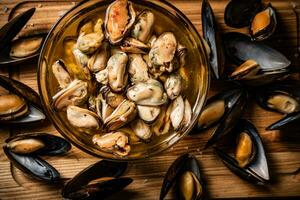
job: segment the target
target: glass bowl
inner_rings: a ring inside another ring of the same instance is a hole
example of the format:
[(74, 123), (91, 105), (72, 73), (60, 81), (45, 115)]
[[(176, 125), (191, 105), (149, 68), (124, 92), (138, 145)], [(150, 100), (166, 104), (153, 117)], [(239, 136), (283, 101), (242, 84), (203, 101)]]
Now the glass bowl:
[(185, 15), (171, 4), (163, 0), (132, 0), (134, 7), (137, 11), (148, 9), (152, 11), (156, 15), (155, 28), (156, 33), (167, 31), (172, 31), (176, 36), (176, 38), (188, 48), (187, 62), (182, 72), (187, 83), (187, 88), (183, 94), (189, 101), (192, 107), (193, 113), (191, 123), (179, 131), (172, 131), (162, 136), (156, 137), (149, 143), (134, 145), (129, 155), (125, 157), (120, 157), (109, 152), (104, 151), (92, 143), (91, 136), (78, 131), (67, 122), (65, 114), (56, 112), (51, 105), (52, 103), (52, 96), (58, 91), (58, 87), (51, 70), (51, 66), (59, 57), (62, 47), (62, 42), (64, 38), (71, 36), (76, 36), (76, 28), (81, 20), (87, 17), (94, 16), (98, 16), (104, 18), (105, 10), (112, 1), (83, 1), (69, 11), (54, 25), (47, 38), (44, 44), (39, 58), (38, 75), (38, 80), (39, 90), (46, 114), (59, 132), (73, 144), (80, 149), (92, 155), (103, 158), (113, 160), (134, 160), (149, 157), (157, 154), (169, 148), (190, 132), (197, 120), (207, 96), (209, 81), (208, 61), (205, 49), (200, 36), (193, 25)]

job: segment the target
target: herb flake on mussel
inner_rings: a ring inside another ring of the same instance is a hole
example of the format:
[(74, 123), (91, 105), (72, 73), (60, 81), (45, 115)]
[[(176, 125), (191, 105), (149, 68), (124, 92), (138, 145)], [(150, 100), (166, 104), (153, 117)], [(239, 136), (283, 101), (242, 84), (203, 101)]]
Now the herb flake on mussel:
[(181, 199), (198, 200), (205, 199), (206, 193), (206, 188), (204, 184), (202, 175), (201, 175), (199, 163), (195, 157), (188, 154), (184, 154), (178, 158), (172, 163), (167, 172), (164, 179), (161, 190), (160, 195), (160, 200), (163, 200), (173, 185), (175, 186), (177, 198)]
[(232, 171), (242, 178), (246, 180), (256, 184), (263, 185), (270, 181), (269, 173), (267, 161), (265, 154), (264, 148), (257, 130), (253, 124), (249, 121), (241, 119), (231, 133), (237, 140), (236, 152), (234, 157), (230, 155), (223, 150), (218, 147), (215, 147), (216, 154), (220, 157), (224, 164)]
[(82, 199), (105, 198), (121, 190), (133, 181), (129, 178), (117, 178), (124, 173), (127, 167), (127, 162), (115, 162), (104, 160), (102, 160), (92, 165), (80, 172), (71, 179), (64, 187), (62, 191), (62, 195), (64, 198), (77, 199)]
[(202, 3), (202, 20), (203, 34), (204, 38), (210, 47), (210, 55), (208, 55), (210, 60), (210, 64), (213, 72), (216, 79), (220, 79), (222, 77), (224, 69), (225, 61), (225, 56), (222, 43), (221, 42), (221, 35), (219, 34), (213, 11), (210, 5), (208, 0), (204, 0)]
[(218, 124), (207, 143), (205, 149), (212, 145), (216, 142), (223, 136), (232, 130), (233, 126), (236, 124), (243, 112), (246, 106), (248, 96), (246, 91), (242, 88), (232, 88), (234, 89), (229, 89), (217, 94), (209, 99), (207, 103), (199, 117), (195, 129), (194, 133), (207, 129), (217, 124)]
[(237, 0), (231, 0), (227, 5), (225, 9), (224, 18), (226, 25), (231, 26), (229, 27), (240, 28), (245, 27), (250, 25), (251, 21), (256, 14), (257, 13), (261, 10), (262, 4), (261, 0), (241, 0), (243, 1)]
[(300, 99), (299, 84), (292, 82), (280, 82), (278, 83), (271, 84), (257, 90), (255, 95), (257, 103), (263, 108), (267, 110), (280, 113), (286, 115), (286, 116), (277, 122), (266, 128), (269, 130), (280, 129), (288, 126), (294, 124), (300, 119), (298, 114), (300, 110)]

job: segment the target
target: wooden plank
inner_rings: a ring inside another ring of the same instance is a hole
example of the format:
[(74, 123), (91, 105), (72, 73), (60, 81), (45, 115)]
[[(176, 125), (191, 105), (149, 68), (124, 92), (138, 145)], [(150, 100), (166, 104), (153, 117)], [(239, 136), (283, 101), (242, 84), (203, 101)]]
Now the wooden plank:
[[(166, 171), (170, 164), (180, 155), (187, 152), (194, 154), (200, 162), (210, 197), (216, 199), (220, 198), (273, 197), (300, 196), (300, 175), (299, 171), (300, 165), (300, 135), (298, 130), (291, 130), (291, 132), (267, 131), (264, 128), (281, 117), (278, 113), (271, 113), (260, 108), (251, 100), (244, 117), (253, 121), (259, 131), (265, 145), (272, 179), (272, 183), (266, 187), (257, 187), (242, 180), (230, 172), (214, 154), (212, 150), (201, 151), (212, 130), (193, 136), (188, 136), (167, 151), (157, 156), (147, 159), (130, 163), (126, 176), (132, 177), (135, 181), (128, 188), (110, 199), (158, 199), (161, 184)], [(10, 165), (2, 150), (0, 150), (0, 199), (61, 199), (60, 193), (63, 183), (54, 185), (48, 185), (27, 177), (13, 166), (10, 171)], [(292, 11), (292, 2), (297, 3), (299, 12), (299, 2), (272, 0), (272, 4), (276, 9), (281, 23), (278, 31), (274, 37), (270, 40), (270, 44), (282, 52), (292, 61), (292, 65), (297, 66), (296, 47), (297, 36), (296, 31), (296, 17)], [(59, 157), (46, 157), (45, 159), (58, 169), (64, 182), (71, 178), (82, 169), (99, 160), (73, 147), (69, 154)], [(60, 1), (59, 6), (48, 3), (35, 2), (23, 5), (16, 13), (20, 12), (32, 6), (37, 7), (37, 12), (31, 23), (35, 26), (28, 26), (29, 30), (38, 26), (49, 27), (56, 21), (59, 15), (79, 1)], [(37, 91), (36, 72), (37, 63), (19, 64), (11, 69), (1, 69), (0, 74), (6, 74), (10, 70), (13, 77), (27, 84)], [(169, 1), (184, 12), (193, 23), (201, 34), (201, 0), (173, 0)], [(37, 131), (48, 132), (59, 135), (51, 124), (47, 122), (39, 126), (9, 129), (4, 126), (0, 127), (0, 146), (4, 143), (5, 139), (15, 132), (33, 132)], [(216, 18), (223, 32), (234, 31), (224, 25), (223, 12), (227, 2), (223, 0), (210, 1), (215, 12)], [(19, 0), (1, 0), (0, 5), (0, 26), (6, 23), (9, 12)], [(214, 94), (224, 88), (223, 83), (213, 82), (210, 94)], [(174, 199), (171, 192), (166, 199)], [(247, 32), (247, 29), (238, 29), (242, 32)]]

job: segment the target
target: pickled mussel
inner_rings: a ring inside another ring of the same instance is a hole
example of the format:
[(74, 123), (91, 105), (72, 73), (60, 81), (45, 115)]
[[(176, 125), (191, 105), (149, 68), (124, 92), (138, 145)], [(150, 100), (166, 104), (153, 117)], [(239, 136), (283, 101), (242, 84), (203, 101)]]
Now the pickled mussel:
[(131, 31), (131, 36), (136, 39), (142, 42), (147, 43), (150, 38), (152, 34), (154, 26), (155, 18), (154, 14), (149, 10), (145, 10), (139, 14), (135, 23)]
[[(137, 18), (132, 2), (125, 0), (116, 0), (110, 4), (107, 9), (103, 27), (101, 17), (93, 16), (82, 19), (77, 26), (75, 35), (70, 35), (62, 39), (62, 56), (51, 64), (53, 77), (57, 80), (57, 91), (52, 98), (51, 106), (56, 113), (67, 119), (67, 124), (85, 136), (90, 138), (95, 148), (109, 154), (113, 154), (119, 158), (128, 156), (133, 148), (148, 142), (157, 141), (157, 137), (175, 131), (181, 132), (190, 125), (193, 112), (192, 107), (189, 101), (190, 97), (183, 96), (187, 85), (188, 78), (184, 69), (187, 63), (188, 49), (170, 30), (156, 32), (162, 33), (156, 37), (154, 12), (147, 10), (140, 10)], [(107, 40), (102, 38), (102, 30)]]
[(62, 191), (62, 197), (70, 199), (85, 199), (106, 198), (116, 193), (124, 188), (128, 185), (134, 180), (130, 179), (132, 178), (120, 177), (125, 171), (127, 167), (127, 163), (123, 162), (115, 162), (104, 160), (102, 160), (92, 165), (80, 172), (67, 183), (64, 187)]
[(211, 127), (218, 124), (207, 143), (205, 147), (206, 148), (210, 146), (219, 140), (223, 136), (231, 131), (236, 123), (237, 123), (243, 112), (246, 106), (247, 100), (247, 93), (241, 88), (233, 88), (235, 89), (230, 89), (220, 93), (210, 98), (207, 103), (198, 119), (198, 123), (196, 124), (195, 128), (198, 132)]
[(123, 39), (129, 32), (135, 21), (136, 17), (136, 13), (133, 7), (132, 3), (126, 0), (116, 0), (108, 7), (106, 11), (105, 24), (105, 31), (106, 37), (112, 45), (114, 45), (120, 43)]
[(129, 154), (131, 150), (131, 146), (129, 144), (129, 137), (124, 133), (120, 131), (116, 132), (112, 132), (102, 135), (97, 134), (93, 136), (93, 143), (97, 145), (102, 149), (105, 151), (111, 152), (119, 156), (125, 156)]
[(23, 134), (17, 135), (7, 139), (5, 144), (3, 146), (4, 151), (6, 155), (13, 164), (19, 169), (25, 173), (37, 179), (48, 182), (53, 183), (58, 181), (60, 177), (59, 172), (55, 168), (45, 161), (37, 156), (42, 155), (46, 155), (51, 156), (64, 154), (68, 152), (71, 148), (71, 144), (62, 138), (52, 135), (45, 133), (27, 133)]
[(173, 185), (175, 185), (177, 199), (187, 199), (191, 200), (196, 199), (206, 199), (206, 188), (204, 184), (202, 175), (201, 175), (199, 163), (195, 157), (188, 154), (184, 154), (175, 160), (169, 168), (165, 176), (162, 186), (160, 194), (160, 199), (163, 200)]
[(0, 96), (0, 122), (7, 124), (21, 124), (34, 123), (43, 121), (46, 117), (42, 111), (42, 108), (39, 95), (32, 89), (26, 85), (18, 81), (8, 78), (4, 76), (0, 75), (0, 85), (7, 90), (13, 94), (4, 94)]
[(35, 8), (32, 8), (19, 15), (11, 20), (0, 29), (0, 39), (1, 43), (0, 48), (1, 49), (0, 54), (0, 65), (4, 65), (15, 64), (37, 57), (38, 55), (46, 35), (45, 33), (35, 33), (29, 34), (25, 36), (19, 36), (17, 39), (13, 40), (15, 37), (21, 30), (29, 20), (35, 12)]
[(224, 68), (225, 62), (225, 57), (222, 43), (221, 42), (221, 37), (218, 31), (218, 29), (214, 16), (214, 14), (208, 0), (204, 0), (202, 3), (202, 20), (203, 34), (204, 38), (210, 47), (210, 51), (211, 50), (209, 55), (210, 63), (214, 76), (216, 79), (220, 79), (223, 75)]
[(260, 138), (257, 130), (252, 123), (246, 120), (240, 120), (237, 125), (232, 132), (237, 139), (237, 143), (234, 157), (228, 154), (220, 148), (214, 147), (216, 152), (226, 166), (235, 173), (242, 178), (248, 181), (252, 182), (256, 184), (263, 185), (267, 183), (270, 180), (268, 166), (263, 145)]
[(251, 41), (250, 37), (240, 33), (233, 32), (224, 34), (224, 44), (226, 53), (228, 57), (235, 64), (240, 66), (234, 70), (231, 76), (232, 79), (243, 80), (246, 84), (253, 85), (260, 85), (269, 83), (274, 81), (282, 77), (289, 72), (289, 66), (291, 62), (283, 55), (281, 53), (270, 47), (260, 43)]
[(266, 8), (261, 11), (255, 15), (251, 23), (250, 30), (250, 34), (253, 39), (257, 41), (260, 41), (268, 38), (274, 33), (277, 26), (277, 22), (275, 9), (272, 7), (270, 3), (269, 3)]
[(241, 1), (237, 0), (231, 0), (227, 5), (225, 9), (224, 18), (226, 25), (236, 28), (240, 28), (244, 27), (249, 26), (254, 16), (261, 10), (262, 4), (261, 0), (245, 0)]
[(272, 130), (281, 129), (287, 127), (292, 124), (295, 124), (299, 120), (300, 114), (299, 116), (300, 106), (300, 94), (299, 89), (300, 85), (296, 83), (292, 82), (283, 82), (281, 83), (277, 83), (265, 86), (264, 88), (261, 88), (256, 91), (256, 99), (259, 105), (263, 108), (270, 111), (274, 111), (286, 115), (283, 118), (266, 128), (268, 130)]

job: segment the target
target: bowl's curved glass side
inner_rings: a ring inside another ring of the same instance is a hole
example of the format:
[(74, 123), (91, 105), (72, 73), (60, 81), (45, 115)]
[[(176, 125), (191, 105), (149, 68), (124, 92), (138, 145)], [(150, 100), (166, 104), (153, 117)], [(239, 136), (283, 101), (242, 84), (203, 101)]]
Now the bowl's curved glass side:
[[(50, 70), (53, 60), (52, 55), (52, 51), (62, 35), (62, 32), (66, 29), (69, 24), (74, 22), (79, 16), (96, 10), (104, 6), (106, 7), (111, 1), (86, 1), (88, 2), (81, 3), (69, 11), (65, 16), (60, 19), (50, 32), (42, 49), (39, 62), (38, 80), (40, 93), (42, 97), (42, 102), (44, 105), (46, 113), (55, 126), (57, 130), (77, 147), (86, 152), (95, 156), (103, 157), (112, 160), (121, 158), (104, 151), (102, 151), (79, 136), (76, 129), (74, 131), (72, 127), (66, 125), (62, 119), (53, 109), (51, 105), (52, 98), (51, 93), (52, 87)], [(193, 114), (191, 124), (182, 131), (170, 134), (155, 144), (151, 145), (142, 151), (131, 154), (127, 157), (121, 159), (123, 160), (133, 160), (151, 156), (165, 150), (170, 147), (178, 141), (191, 130), (197, 119), (204, 104), (207, 94), (209, 83), (208, 61), (203, 44), (199, 35), (192, 23), (179, 11), (174, 7), (164, 1), (157, 1), (151, 0), (141, 1), (133, 0), (133, 2), (139, 6), (146, 4), (158, 8), (167, 16), (181, 21), (188, 33), (185, 39), (192, 44), (192, 53), (197, 56), (198, 61), (191, 64), (198, 65), (193, 67), (199, 67), (198, 72), (198, 77), (195, 77), (194, 81), (190, 86), (194, 85), (197, 90), (197, 94), (195, 98), (195, 103), (193, 107)]]

